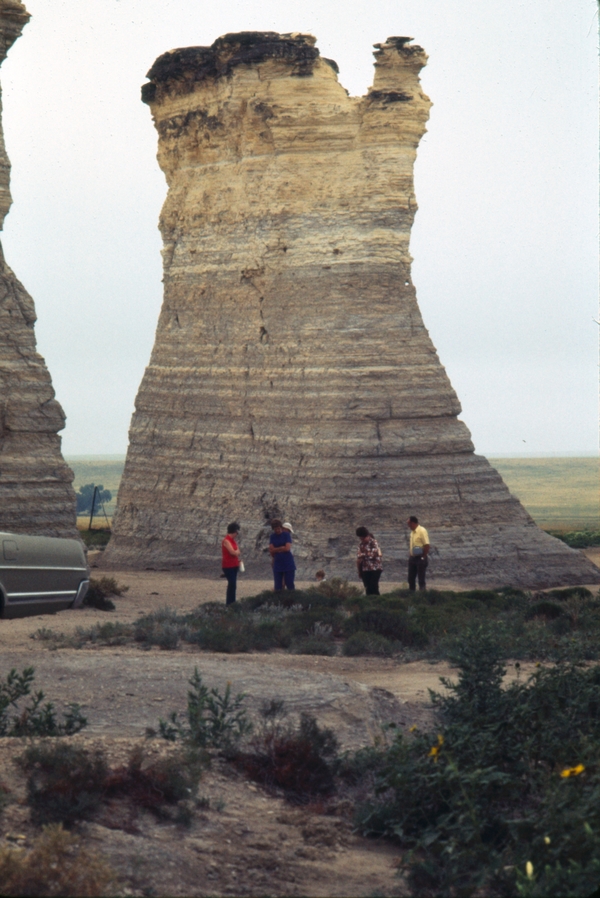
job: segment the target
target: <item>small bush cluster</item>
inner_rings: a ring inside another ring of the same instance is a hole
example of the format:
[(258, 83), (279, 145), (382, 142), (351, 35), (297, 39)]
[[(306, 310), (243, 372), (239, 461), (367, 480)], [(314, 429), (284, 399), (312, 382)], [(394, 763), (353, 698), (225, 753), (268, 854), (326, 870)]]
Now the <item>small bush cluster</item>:
[[(9, 672), (4, 683), (0, 683), (0, 737), (51, 736), (74, 735), (87, 725), (87, 720), (81, 713), (79, 705), (71, 703), (64, 714), (62, 723), (58, 721), (53, 703), (49, 702), (43, 704), (45, 696), (42, 690), (31, 695), (31, 691), (35, 676), (34, 667), (27, 667), (19, 674), (14, 668)], [(30, 695), (29, 704), (24, 704), (21, 700)]]
[(579, 531), (549, 531), (550, 534), (564, 542), (572, 548), (581, 549), (587, 548), (595, 546), (600, 546), (600, 530), (583, 530)]
[(103, 576), (99, 579), (90, 578), (89, 587), (83, 602), (83, 606), (92, 607), (98, 610), (107, 611), (111, 611), (115, 610), (115, 606), (110, 597), (113, 596), (122, 596), (128, 591), (129, 587), (117, 584), (116, 578)]
[[(110, 770), (103, 750), (90, 751), (82, 747), (65, 744), (42, 743), (28, 747), (17, 763), (27, 775), (27, 802), (31, 809), (32, 820), (37, 824), (61, 823), (70, 828), (79, 821), (92, 819), (106, 802), (117, 800), (126, 802), (134, 812), (140, 809), (150, 810), (160, 819), (174, 819), (178, 822), (190, 822), (182, 817), (182, 808), (195, 798), (205, 760), (197, 753), (188, 751), (155, 760), (147, 761), (143, 749), (138, 747), (133, 750), (126, 766)], [(176, 805), (175, 815), (168, 809)]]
[(286, 713), (282, 702), (273, 701), (262, 708), (262, 725), (259, 731), (250, 739), (246, 749), (235, 756), (235, 764), (251, 778), (269, 787), (281, 788), (289, 799), (299, 802), (306, 802), (318, 796), (326, 796), (332, 793), (335, 787), (335, 775), (338, 764), (338, 743), (333, 731), (319, 727), (314, 717), (303, 713), (295, 726), (286, 721)]
[(600, 882), (600, 769), (597, 761), (600, 738), (600, 669), (567, 663), (540, 669), (530, 678), (503, 688), (502, 650), (491, 631), (480, 628), (468, 634), (454, 659), (460, 670), (458, 684), (443, 681), (449, 693), (432, 696), (437, 714), (438, 728), (432, 733), (398, 736), (370, 765), (376, 772), (376, 797), (360, 809), (357, 822), (363, 835), (385, 835), (400, 844), (411, 887), (417, 895), (589, 895)]
[(94, 898), (103, 894), (115, 877), (107, 862), (98, 854), (83, 847), (81, 840), (58, 824), (47, 826), (29, 849), (0, 848), (0, 879), (2, 895), (8, 898)]

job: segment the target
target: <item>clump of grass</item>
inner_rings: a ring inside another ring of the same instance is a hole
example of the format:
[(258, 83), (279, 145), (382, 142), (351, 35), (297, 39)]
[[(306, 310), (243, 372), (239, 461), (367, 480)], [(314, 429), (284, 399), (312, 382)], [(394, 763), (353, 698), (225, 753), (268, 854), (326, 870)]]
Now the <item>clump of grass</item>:
[(600, 739), (600, 669), (565, 662), (539, 670), (525, 682), (519, 680), (503, 689), (502, 649), (492, 628), (478, 627), (466, 633), (453, 659), (460, 669), (458, 683), (442, 680), (448, 692), (432, 695), (438, 722), (432, 733), (399, 734), (379, 758), (369, 758), (375, 774), (374, 796), (358, 810), (358, 829), (365, 835), (382, 835), (397, 842), (402, 852), (413, 894), (560, 895), (592, 894), (600, 874), (600, 771), (596, 762)]
[[(0, 737), (45, 736), (53, 736), (74, 735), (87, 725), (87, 720), (81, 713), (79, 705), (70, 703), (64, 713), (63, 723), (58, 721), (53, 702), (44, 703), (45, 694), (40, 690), (31, 695), (31, 691), (35, 676), (34, 667), (27, 667), (19, 674), (14, 668), (9, 672), (4, 683), (0, 683)], [(22, 699), (30, 697), (29, 704), (24, 704)]]
[(26, 895), (32, 898), (94, 898), (105, 893), (108, 886), (114, 883), (115, 876), (108, 863), (101, 855), (84, 847), (80, 838), (64, 829), (59, 824), (47, 826), (29, 849), (0, 848), (0, 879), (2, 894), (8, 898), (21, 898)]
[(89, 588), (82, 604), (87, 607), (92, 607), (98, 610), (109, 611), (115, 610), (115, 606), (110, 597), (113, 596), (122, 596), (129, 590), (128, 586), (119, 585), (115, 578), (103, 576), (99, 579), (90, 578)]

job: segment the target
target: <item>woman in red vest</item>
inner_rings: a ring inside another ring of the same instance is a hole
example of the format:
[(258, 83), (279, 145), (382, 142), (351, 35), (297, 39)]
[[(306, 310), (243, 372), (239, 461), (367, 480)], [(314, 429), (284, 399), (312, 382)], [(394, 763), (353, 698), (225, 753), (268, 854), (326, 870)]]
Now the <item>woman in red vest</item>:
[(240, 529), (240, 525), (236, 523), (230, 523), (227, 528), (227, 534), (222, 543), (222, 568), (227, 582), (226, 605), (233, 604), (236, 600), (236, 594), (237, 576), (240, 568), (241, 558), (241, 553), (236, 540), (237, 535)]

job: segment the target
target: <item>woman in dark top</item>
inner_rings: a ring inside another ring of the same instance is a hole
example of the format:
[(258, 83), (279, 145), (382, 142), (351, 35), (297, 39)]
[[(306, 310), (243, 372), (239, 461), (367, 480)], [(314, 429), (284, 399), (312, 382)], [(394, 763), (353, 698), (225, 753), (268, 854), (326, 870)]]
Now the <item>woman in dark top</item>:
[(233, 604), (236, 600), (236, 594), (237, 578), (240, 566), (241, 558), (241, 553), (236, 540), (240, 527), (238, 523), (230, 523), (227, 528), (227, 534), (222, 543), (222, 569), (227, 581), (226, 605)]
[(357, 555), (357, 569), (359, 577), (362, 579), (367, 595), (379, 595), (379, 581), (382, 571), (382, 554), (377, 542), (367, 528), (361, 526), (356, 529), (356, 534), (360, 539)]
[(282, 522), (275, 518), (271, 523), (273, 531), (270, 537), (269, 550), (273, 563), (274, 589), (277, 591), (282, 590), (284, 580), (287, 589), (294, 589), (295, 563), (291, 550), (292, 538), (290, 530), (284, 530)]

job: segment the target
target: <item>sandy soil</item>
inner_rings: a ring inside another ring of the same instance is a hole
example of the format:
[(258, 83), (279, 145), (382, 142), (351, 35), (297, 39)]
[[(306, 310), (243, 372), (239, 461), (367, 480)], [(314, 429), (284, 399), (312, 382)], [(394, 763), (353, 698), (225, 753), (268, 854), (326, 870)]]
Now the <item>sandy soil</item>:
[[(391, 659), (297, 656), (283, 653), (226, 655), (199, 652), (190, 647), (173, 652), (134, 646), (48, 650), (48, 643), (30, 637), (42, 628), (66, 634), (99, 621), (135, 621), (139, 615), (166, 606), (184, 611), (208, 601), (224, 601), (225, 584), (221, 579), (203, 580), (190, 573), (146, 572), (102, 572), (130, 588), (123, 598), (116, 598), (117, 611), (110, 614), (88, 609), (0, 622), (1, 679), (11, 667), (35, 666), (37, 686), (55, 703), (80, 702), (90, 725), (73, 740), (90, 747), (103, 746), (113, 765), (124, 764), (132, 747), (143, 742), (149, 754), (170, 751), (164, 740), (145, 740), (146, 727), (156, 727), (158, 719), (185, 708), (188, 680), (197, 665), (206, 684), (221, 689), (230, 681), (234, 691), (246, 693), (248, 713), (255, 714), (265, 699), (282, 698), (293, 715), (306, 710), (335, 730), (344, 749), (356, 749), (380, 737), (383, 723), (394, 722), (405, 732), (413, 723), (425, 729), (432, 725), (428, 689), (440, 690), (439, 676), (454, 676), (448, 664), (420, 662), (400, 664)], [(397, 869), (397, 851), (392, 847), (360, 838), (352, 833), (350, 807), (342, 797), (328, 807), (296, 808), (252, 783), (218, 760), (201, 781), (200, 792), (211, 805), (195, 811), (190, 828), (159, 821), (145, 812), (134, 814), (115, 807), (106, 809), (95, 822), (83, 825), (84, 838), (109, 858), (118, 879), (113, 895), (277, 895), (342, 896), (406, 894)], [(25, 782), (12, 761), (24, 748), (22, 740), (11, 739), (0, 742), (1, 780), (11, 788), (11, 801), (0, 821), (6, 844), (29, 845), (35, 834), (24, 799)], [(252, 595), (271, 586), (270, 582), (240, 578), (238, 596)], [(383, 583), (385, 591), (400, 584)]]

